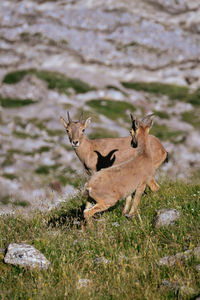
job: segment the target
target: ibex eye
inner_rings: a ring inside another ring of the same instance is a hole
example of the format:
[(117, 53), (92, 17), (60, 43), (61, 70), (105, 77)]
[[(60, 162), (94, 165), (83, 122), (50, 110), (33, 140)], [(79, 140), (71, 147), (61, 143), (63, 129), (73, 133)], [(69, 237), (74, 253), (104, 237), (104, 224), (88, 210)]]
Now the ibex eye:
[(85, 129), (83, 129), (82, 132), (85, 132)]
[(70, 130), (66, 129), (66, 132), (69, 133), (69, 131)]

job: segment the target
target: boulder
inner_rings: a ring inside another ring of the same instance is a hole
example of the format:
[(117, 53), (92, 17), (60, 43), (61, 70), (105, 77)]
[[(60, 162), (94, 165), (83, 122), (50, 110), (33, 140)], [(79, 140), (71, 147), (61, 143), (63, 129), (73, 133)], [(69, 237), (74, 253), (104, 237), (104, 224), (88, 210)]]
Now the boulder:
[(25, 267), (29, 267), (33, 268), (37, 267), (42, 269), (46, 269), (49, 267), (50, 263), (45, 257), (42, 253), (32, 246), (27, 244), (19, 243), (13, 243), (8, 246), (6, 254), (4, 258), (4, 262), (8, 264), (17, 265)]
[(174, 224), (175, 221), (180, 217), (180, 213), (175, 209), (162, 209), (157, 212), (155, 217), (154, 218), (154, 223), (155, 227), (159, 227), (166, 226), (173, 224)]

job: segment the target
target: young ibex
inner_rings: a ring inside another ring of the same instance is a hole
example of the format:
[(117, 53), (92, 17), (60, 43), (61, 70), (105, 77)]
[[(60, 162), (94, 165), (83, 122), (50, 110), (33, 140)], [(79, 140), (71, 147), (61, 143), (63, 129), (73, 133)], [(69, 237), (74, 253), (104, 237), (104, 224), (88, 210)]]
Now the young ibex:
[[(106, 138), (90, 140), (86, 138), (85, 133), (84, 134), (86, 128), (90, 123), (91, 118), (88, 118), (85, 122), (82, 118), (82, 113), (78, 122), (72, 121), (70, 117), (69, 112), (67, 112), (68, 118), (68, 123), (61, 117), (60, 118), (61, 123), (65, 128), (68, 135), (69, 139), (76, 154), (84, 166), (88, 174), (91, 175), (103, 168), (106, 168), (123, 162), (128, 160), (133, 157), (137, 153), (134, 142), (132, 140), (131, 136), (124, 137), (120, 138)], [(167, 156), (167, 152), (166, 151), (158, 139), (154, 135), (149, 135), (150, 148), (152, 152), (153, 158), (153, 162), (156, 169), (163, 163)], [(158, 190), (160, 188), (153, 178), (148, 184), (151, 190), (154, 191)]]
[[(133, 158), (118, 165), (113, 166), (95, 173), (86, 184), (83, 192), (83, 196), (87, 196), (92, 199), (97, 203), (92, 207), (88, 205), (84, 211), (84, 217), (88, 222), (95, 213), (107, 210), (110, 207), (114, 205), (120, 199), (127, 197), (123, 213), (129, 217), (133, 217), (146, 186), (154, 179), (155, 173), (155, 164), (153, 164), (152, 153), (150, 145), (149, 130), (152, 125), (152, 115), (148, 115), (142, 121), (138, 121), (132, 117), (132, 131), (131, 131), (133, 142), (137, 144), (136, 153)], [(127, 196), (132, 194), (136, 189), (136, 191), (132, 206), (130, 210), (131, 202), (131, 198)]]

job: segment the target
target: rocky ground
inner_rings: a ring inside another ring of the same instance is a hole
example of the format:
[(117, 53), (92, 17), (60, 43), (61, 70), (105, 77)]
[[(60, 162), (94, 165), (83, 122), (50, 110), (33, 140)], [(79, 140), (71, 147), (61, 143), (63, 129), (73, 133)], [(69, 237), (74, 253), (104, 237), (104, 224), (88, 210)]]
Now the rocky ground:
[(157, 116), (151, 132), (160, 138), (170, 155), (169, 163), (160, 168), (160, 176), (167, 176), (173, 179), (180, 178), (188, 180), (193, 176), (198, 176), (200, 169), (200, 70), (199, 66), (200, 48), (200, 1), (168, 0), (137, 1), (133, 0), (115, 1), (66, 1), (29, 1), (2, 0), (0, 4), (0, 135), (1, 139), (0, 150), (0, 203), (1, 213), (16, 211), (19, 208), (25, 211), (36, 208), (45, 209), (52, 207), (79, 189), (83, 183), (84, 172), (80, 163), (72, 150), (66, 135), (59, 121), (59, 115), (66, 116), (66, 110), (70, 111), (72, 118), (77, 119), (83, 110), (85, 117), (92, 116), (93, 122), (86, 132), (90, 138), (109, 136), (127, 136), (130, 125), (129, 111), (140, 116), (153, 111)]

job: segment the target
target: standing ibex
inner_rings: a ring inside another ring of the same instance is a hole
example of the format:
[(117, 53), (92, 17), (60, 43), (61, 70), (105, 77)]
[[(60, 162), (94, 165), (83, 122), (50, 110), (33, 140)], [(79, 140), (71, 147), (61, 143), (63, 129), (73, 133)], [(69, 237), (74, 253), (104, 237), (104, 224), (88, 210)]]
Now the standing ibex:
[(133, 158), (122, 163), (100, 171), (95, 173), (86, 184), (83, 192), (83, 196), (88, 196), (97, 203), (93, 206), (87, 206), (84, 212), (84, 217), (88, 222), (95, 213), (107, 210), (110, 207), (114, 205), (118, 200), (128, 196), (136, 190), (135, 196), (130, 210), (131, 202), (131, 197), (127, 197), (125, 206), (123, 213), (130, 217), (133, 217), (146, 186), (148, 184), (154, 179), (155, 173), (155, 166), (152, 159), (152, 153), (149, 141), (149, 130), (152, 125), (152, 115), (145, 117), (142, 121), (138, 121), (132, 117), (132, 131), (131, 131), (133, 142), (137, 144), (136, 153)]
[[(107, 138), (97, 139), (91, 140), (87, 139), (84, 132), (86, 128), (90, 123), (91, 118), (88, 118), (85, 122), (82, 118), (82, 113), (79, 120), (80, 121), (72, 121), (70, 117), (69, 112), (67, 112), (68, 118), (68, 123), (61, 117), (60, 118), (61, 123), (65, 128), (68, 135), (69, 139), (76, 154), (80, 160), (83, 164), (88, 174), (91, 175), (98, 171), (102, 168), (106, 168), (123, 162), (128, 160), (134, 156), (137, 152), (133, 141), (132, 140), (131, 136), (124, 137), (118, 138)], [(167, 152), (166, 151), (158, 139), (154, 135), (149, 135), (149, 140), (153, 158), (153, 162), (156, 169), (160, 166), (167, 156)], [(152, 191), (156, 191), (160, 188), (153, 178), (148, 184)]]

